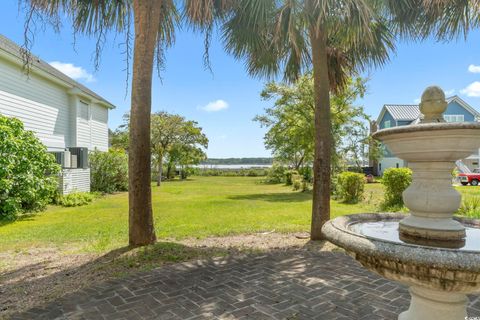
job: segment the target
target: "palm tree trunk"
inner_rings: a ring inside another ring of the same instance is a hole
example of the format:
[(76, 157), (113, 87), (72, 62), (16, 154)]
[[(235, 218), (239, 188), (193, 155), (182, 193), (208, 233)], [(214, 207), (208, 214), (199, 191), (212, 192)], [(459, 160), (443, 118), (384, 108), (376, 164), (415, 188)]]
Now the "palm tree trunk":
[(161, 0), (133, 0), (135, 34), (130, 120), (130, 137), (129, 164), (129, 243), (133, 246), (139, 246), (154, 243), (156, 239), (154, 230), (151, 197), (151, 187), (150, 182), (151, 178), (150, 123), (152, 79), (154, 54), (157, 36), (157, 32), (160, 16)]
[(161, 185), (163, 169), (163, 155), (160, 155), (158, 161), (159, 161), (158, 166), (158, 171), (157, 186), (159, 186)]
[(310, 29), (310, 36), (312, 52), (315, 104), (315, 142), (313, 172), (313, 200), (312, 209), (311, 240), (322, 240), (321, 228), (330, 218), (330, 189), (331, 179), (330, 175), (332, 138), (331, 135), (331, 119), (327, 55), (326, 34), (322, 25), (317, 28)]

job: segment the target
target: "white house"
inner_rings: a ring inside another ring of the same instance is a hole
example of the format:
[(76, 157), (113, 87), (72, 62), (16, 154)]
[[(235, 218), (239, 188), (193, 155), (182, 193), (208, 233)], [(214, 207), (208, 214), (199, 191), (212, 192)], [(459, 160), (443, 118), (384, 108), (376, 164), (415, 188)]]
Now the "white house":
[[(418, 122), (422, 116), (418, 105), (386, 104), (383, 107), (377, 119), (378, 130), (397, 126), (409, 125)], [(450, 122), (477, 122), (480, 118), (480, 113), (459, 97), (455, 95), (446, 99), (448, 104), (444, 116), (445, 121)], [(393, 167), (406, 167), (408, 163), (396, 157), (385, 147), (383, 157), (378, 164), (378, 172), (381, 176), (385, 169)], [(463, 160), (470, 170), (479, 167), (479, 154), (476, 153)]]
[(74, 191), (90, 191), (90, 170), (88, 164), (88, 151), (96, 148), (102, 151), (108, 151), (108, 111), (115, 107), (111, 103), (81, 84), (72, 79), (39, 58), (33, 56), (30, 71), (27, 76), (23, 68), (22, 49), (12, 41), (0, 34), (0, 114), (20, 119), (24, 124), (25, 128), (34, 132), (39, 139), (45, 144), (50, 152), (54, 152), (58, 161), (63, 167), (62, 174), (60, 178), (60, 191), (65, 194)]

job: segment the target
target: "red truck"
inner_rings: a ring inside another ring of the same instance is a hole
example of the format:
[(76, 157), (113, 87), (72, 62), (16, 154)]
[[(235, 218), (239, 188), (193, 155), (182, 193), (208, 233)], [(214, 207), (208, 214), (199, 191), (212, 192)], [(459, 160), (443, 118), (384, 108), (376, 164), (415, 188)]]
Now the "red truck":
[(466, 185), (470, 183), (470, 185), (475, 186), (479, 185), (480, 181), (480, 169), (473, 169), (475, 170), (471, 173), (460, 173), (459, 172), (458, 177), (462, 185)]

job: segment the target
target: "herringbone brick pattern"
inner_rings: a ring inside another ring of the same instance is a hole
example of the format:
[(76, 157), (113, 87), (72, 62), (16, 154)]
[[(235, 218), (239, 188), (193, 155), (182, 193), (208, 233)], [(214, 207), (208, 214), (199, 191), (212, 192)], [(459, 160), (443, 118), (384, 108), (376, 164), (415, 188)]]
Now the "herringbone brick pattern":
[[(351, 258), (342, 253), (322, 252), (296, 252), (256, 256), (233, 257), (173, 265), (164, 267), (124, 279), (106, 282), (67, 296), (45, 307), (32, 309), (23, 314), (16, 315), (12, 319), (101, 319), (105, 320), (166, 319), (329, 319), (397, 319), (398, 313), (408, 307), (409, 297), (407, 289), (401, 285), (391, 282), (365, 270)], [(478, 297), (471, 297), (469, 316), (480, 316), (480, 301)]]

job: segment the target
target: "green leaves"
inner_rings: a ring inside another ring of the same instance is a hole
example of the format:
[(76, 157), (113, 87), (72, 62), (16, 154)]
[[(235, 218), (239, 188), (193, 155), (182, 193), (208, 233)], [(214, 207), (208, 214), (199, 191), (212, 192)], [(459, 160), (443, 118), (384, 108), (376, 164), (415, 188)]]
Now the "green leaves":
[[(313, 80), (311, 75), (302, 76), (292, 85), (281, 83), (267, 83), (261, 94), (263, 99), (273, 101), (274, 105), (265, 110), (265, 114), (257, 116), (253, 119), (263, 127), (269, 128), (264, 138), (266, 148), (271, 150), (276, 159), (297, 169), (313, 162), (314, 134), (314, 97)], [(342, 92), (331, 96), (332, 124), (332, 134), (334, 142), (334, 149), (332, 163), (334, 171), (338, 171), (347, 157), (351, 152), (352, 148), (350, 143), (345, 139), (348, 134), (350, 137), (359, 136), (359, 141), (366, 137), (352, 130), (354, 128), (361, 132), (365, 125), (365, 115), (362, 107), (353, 106), (354, 101), (365, 93), (365, 80), (359, 78), (353, 79), (349, 78), (346, 82), (346, 87)], [(355, 143), (356, 147), (360, 147), (360, 143)]]
[(6, 219), (11, 220), (16, 218), (19, 214), (23, 212), (39, 210), (43, 208), (51, 201), (57, 190), (58, 182), (58, 175), (60, 168), (56, 163), (53, 155), (48, 153), (46, 148), (35, 136), (32, 131), (25, 131), (22, 123), (19, 119), (5, 117), (0, 115), (0, 219)]
[(110, 148), (108, 152), (103, 152), (96, 150), (90, 153), (89, 159), (91, 178), (91, 190), (106, 193), (111, 193), (121, 191), (128, 191), (128, 157), (124, 150), (120, 149)]

